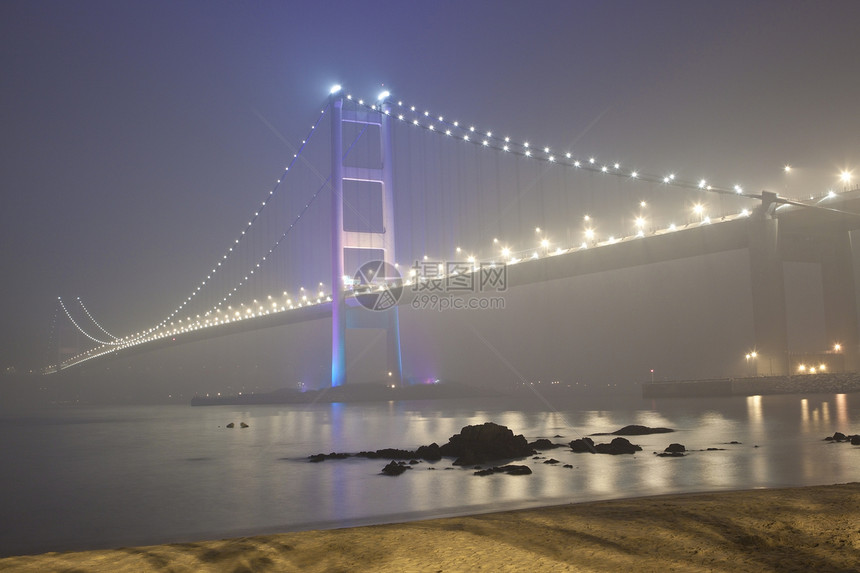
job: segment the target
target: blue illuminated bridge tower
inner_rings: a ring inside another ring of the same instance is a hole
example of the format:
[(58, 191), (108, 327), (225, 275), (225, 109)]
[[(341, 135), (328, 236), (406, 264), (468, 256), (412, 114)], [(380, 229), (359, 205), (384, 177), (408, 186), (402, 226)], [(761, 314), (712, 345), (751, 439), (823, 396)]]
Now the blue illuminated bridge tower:
[[(344, 266), (347, 258), (360, 264), (372, 261), (381, 261), (395, 268), (394, 201), (391, 134), (390, 107), (383, 94), (381, 104), (377, 109), (344, 109), (344, 98), (338, 93), (333, 93), (331, 126), (332, 200), (332, 387), (346, 383), (346, 331), (350, 328), (373, 328), (386, 330), (386, 350), (389, 382), (400, 385), (403, 380), (398, 311), (396, 306), (383, 310), (369, 310), (357, 304), (351, 297), (349, 306), (346, 301), (346, 283), (351, 281), (356, 269)], [(349, 122), (368, 128), (368, 138), (378, 132), (379, 156), (375, 166), (358, 166), (345, 164), (343, 126)], [(345, 226), (344, 211), (345, 204), (361, 220), (363, 215), (345, 197), (344, 193), (351, 185), (354, 191), (375, 194), (381, 197), (381, 221), (377, 223), (366, 221), (356, 229), (349, 229)]]

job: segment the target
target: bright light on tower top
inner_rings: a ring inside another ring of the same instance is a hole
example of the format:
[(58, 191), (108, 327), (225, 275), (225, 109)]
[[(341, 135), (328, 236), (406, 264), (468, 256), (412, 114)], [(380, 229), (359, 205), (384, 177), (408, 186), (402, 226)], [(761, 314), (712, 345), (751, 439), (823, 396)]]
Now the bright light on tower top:
[(387, 90), (381, 92), (378, 96), (378, 101), (383, 101), (391, 95), (389, 91)]
[(331, 87), (330, 92), (331, 95), (335, 94), (341, 91), (342, 90), (342, 86), (340, 84), (336, 84)]

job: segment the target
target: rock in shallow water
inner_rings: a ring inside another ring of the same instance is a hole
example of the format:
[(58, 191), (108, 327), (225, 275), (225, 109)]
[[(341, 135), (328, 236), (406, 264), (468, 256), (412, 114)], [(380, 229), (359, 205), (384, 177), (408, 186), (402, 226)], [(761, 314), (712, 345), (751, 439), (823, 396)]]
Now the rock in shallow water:
[(475, 476), (484, 476), (491, 475), (495, 473), (505, 473), (509, 475), (529, 475), (533, 473), (528, 466), (520, 465), (504, 465), (506, 466), (494, 467), (473, 472)]
[(630, 442), (626, 438), (618, 437), (612, 440), (609, 444), (599, 444), (595, 446), (595, 451), (598, 453), (602, 453), (614, 455), (625, 454), (633, 454), (637, 451), (642, 451), (641, 447)]
[(407, 470), (411, 470), (412, 467), (402, 462), (392, 461), (384, 467), (381, 471), (384, 475), (392, 476), (396, 476), (402, 474)]
[(595, 453), (594, 443), (591, 438), (585, 437), (586, 438), (581, 438), (571, 441), (569, 445), (571, 449), (574, 453)]
[[(611, 433), (611, 435), (626, 436), (644, 435), (662, 433), (670, 433), (675, 431), (673, 429), (658, 427), (654, 428), (641, 425), (628, 425)], [(597, 435), (607, 435), (605, 434), (594, 434)]]
[(490, 422), (484, 424), (465, 426), (460, 433), (452, 436), (446, 444), (440, 447), (441, 456), (457, 457), (453, 465), (472, 465), (489, 461), (520, 458), (534, 455), (535, 451), (531, 448), (523, 435), (514, 435), (512, 431), (506, 427)]

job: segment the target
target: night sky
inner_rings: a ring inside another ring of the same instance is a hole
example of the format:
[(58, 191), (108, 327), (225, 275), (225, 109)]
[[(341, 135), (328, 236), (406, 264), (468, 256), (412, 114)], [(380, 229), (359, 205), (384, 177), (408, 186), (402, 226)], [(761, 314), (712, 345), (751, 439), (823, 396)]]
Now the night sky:
[(477, 1), (391, 2), (129, 2), (119, 1), (53, 2), (6, 0), (0, 4), (0, 183), (0, 266), (4, 280), (0, 296), (0, 367), (32, 368), (45, 364), (56, 299), (81, 297), (96, 317), (114, 334), (128, 334), (167, 315), (237, 234), (256, 201), (278, 175), (316, 117), (332, 83), (340, 83), (359, 96), (374, 97), (383, 85), (400, 98), (535, 141), (633, 161), (652, 170), (679, 169), (750, 189), (802, 196), (839, 186), (839, 171), (860, 168), (860, 64), (860, 3), (760, 1), (549, 2)]

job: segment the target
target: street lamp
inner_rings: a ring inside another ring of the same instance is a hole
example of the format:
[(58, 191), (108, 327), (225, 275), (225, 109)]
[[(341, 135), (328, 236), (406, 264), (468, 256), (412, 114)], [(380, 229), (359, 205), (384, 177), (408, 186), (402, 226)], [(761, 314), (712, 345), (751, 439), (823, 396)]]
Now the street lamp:
[(843, 190), (847, 191), (851, 183), (852, 177), (852, 172), (847, 170), (843, 170), (840, 174), (840, 179), (843, 183)]
[(756, 351), (754, 350), (744, 355), (747, 362), (750, 374), (753, 374), (755, 370), (755, 362), (754, 362), (758, 355)]
[(594, 229), (589, 227), (585, 229), (585, 237), (587, 241), (593, 244), (594, 244), (595, 237), (595, 233)]

